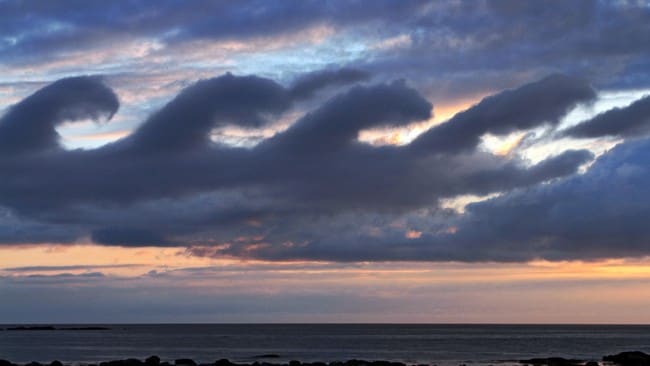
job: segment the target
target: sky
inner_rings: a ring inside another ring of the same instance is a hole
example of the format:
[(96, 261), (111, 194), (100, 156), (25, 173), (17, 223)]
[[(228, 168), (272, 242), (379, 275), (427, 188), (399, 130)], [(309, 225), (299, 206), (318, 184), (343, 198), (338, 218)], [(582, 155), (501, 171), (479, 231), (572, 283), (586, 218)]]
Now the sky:
[(65, 1), (55, 2), (0, 0), (0, 299), (0, 323), (299, 322), (554, 323), (650, 323), (650, 225), (650, 2), (646, 1), (294, 1)]

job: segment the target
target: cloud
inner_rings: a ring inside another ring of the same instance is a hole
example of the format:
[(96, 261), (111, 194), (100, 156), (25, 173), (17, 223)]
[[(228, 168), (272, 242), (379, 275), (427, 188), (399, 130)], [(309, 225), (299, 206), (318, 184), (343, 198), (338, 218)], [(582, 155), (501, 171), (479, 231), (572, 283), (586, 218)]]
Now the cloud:
[[(0, 221), (0, 238), (6, 243), (72, 242), (89, 238), (99, 244), (129, 246), (187, 246), (191, 255), (248, 257), (270, 259), (392, 260), (400, 259), (471, 260), (475, 258), (444, 254), (456, 247), (430, 241), (439, 232), (464, 232), (458, 217), (439, 206), (440, 200), (469, 194), (480, 196), (522, 189), (576, 174), (578, 168), (594, 157), (585, 150), (559, 152), (534, 165), (518, 156), (495, 156), (478, 148), (475, 141), (486, 133), (502, 133), (556, 123), (573, 105), (592, 100), (595, 91), (581, 79), (557, 75), (489, 97), (442, 125), (446, 135), (457, 137), (460, 149), (434, 145), (421, 149), (422, 142), (441, 133), (440, 126), (432, 127), (412, 143), (401, 146), (374, 146), (358, 141), (359, 132), (369, 128), (405, 126), (430, 119), (432, 104), (404, 80), (353, 86), (335, 95), (294, 121), (288, 128), (247, 149), (211, 142), (209, 136), (213, 128), (232, 125), (252, 129), (264, 127), (295, 107), (291, 89), (264, 77), (224, 75), (192, 84), (147, 119), (133, 133), (107, 145), (91, 150), (31, 149), (29, 154), (9, 153), (0, 157), (0, 203), (8, 213)], [(74, 94), (76, 83), (54, 83), (61, 95), (77, 95), (80, 104), (85, 105), (88, 95)], [(319, 86), (339, 83), (340, 73), (319, 73)], [(82, 79), (107, 95), (114, 95), (96, 79)], [(35, 105), (43, 93), (38, 91), (17, 105)], [(66, 99), (59, 104), (49, 103), (46, 111), (63, 109), (71, 102)], [(1, 121), (13, 124), (24, 122), (10, 112)], [(423, 233), (417, 237), (407, 238), (409, 230)], [(58, 119), (52, 118), (47, 126), (53, 126)]]
[(458, 151), (476, 148), (480, 141), (480, 137), (487, 133), (503, 135), (519, 130), (525, 130), (545, 124), (557, 125), (562, 117), (579, 103), (586, 103), (596, 99), (596, 91), (584, 80), (563, 75), (551, 75), (537, 82), (531, 83), (513, 90), (508, 90), (486, 98), (468, 110), (458, 113), (450, 120), (429, 130), (418, 137), (412, 144), (414, 149), (436, 151)]
[[(536, 258), (543, 258), (551, 260), (564, 259), (590, 259), (648, 255), (650, 234), (642, 219), (649, 209), (642, 204), (650, 193), (645, 183), (650, 176), (646, 165), (650, 157), (650, 140), (645, 140), (620, 144), (597, 160), (587, 173), (562, 181), (512, 193), (486, 202), (470, 205), (467, 218), (461, 221), (457, 234), (448, 240), (460, 244), (471, 245), (479, 256), (491, 256), (495, 259), (526, 260)], [(480, 247), (478, 242), (492, 244)]]
[(362, 70), (343, 68), (344, 69), (332, 70), (325, 70), (313, 72), (302, 76), (295, 80), (291, 86), (290, 91), (294, 98), (299, 99), (303, 99), (311, 97), (319, 90), (332, 85), (341, 85), (363, 81), (364, 81), (370, 78), (370, 74), (367, 72)]
[(125, 144), (130, 144), (135, 148), (147, 151), (183, 149), (204, 147), (210, 143), (210, 131), (220, 125), (232, 124), (250, 128), (261, 127), (268, 122), (267, 116), (277, 115), (288, 109), (291, 103), (289, 93), (280, 85), (271, 80), (254, 76), (236, 77), (231, 74), (227, 74), (220, 77), (200, 81), (186, 88), (169, 103), (153, 115), (138, 128)]
[[(409, 263), (405, 271), (405, 263), (368, 263), (351, 265), (321, 264), (304, 268), (297, 264), (258, 268), (252, 263), (241, 263), (235, 268), (222, 267), (176, 270), (130, 277), (87, 275), (42, 276), (36, 277), (15, 273), (10, 276), (0, 276), (0, 292), (4, 295), (0, 307), (0, 322), (7, 324), (36, 322), (64, 324), (78, 322), (97, 323), (162, 322), (241, 322), (252, 319), (258, 322), (360, 321), (375, 322), (461, 322), (470, 314), (481, 314), (486, 308), (490, 309), (491, 318), (476, 316), (473, 321), (527, 322), (532, 318), (539, 322), (574, 322), (578, 313), (580, 322), (593, 323), (615, 310), (616, 321), (638, 324), (638, 319), (648, 319), (647, 310), (650, 300), (645, 294), (649, 280), (647, 271), (637, 267), (635, 272), (622, 276), (619, 271), (635, 267), (603, 264), (591, 266), (575, 263), (553, 266), (502, 264), (498, 266), (480, 265)], [(49, 353), (41, 353), (44, 362), (58, 357), (56, 348)], [(182, 357), (172, 353), (159, 355), (167, 360)], [(87, 354), (89, 363), (97, 355), (91, 351)], [(522, 297), (530, 299), (536, 306), (520, 301)], [(397, 306), (403, 311), (394, 312)]]
[(91, 239), (95, 243), (110, 245), (121, 245), (125, 244), (135, 246), (164, 246), (175, 245), (167, 240), (158, 233), (153, 231), (139, 228), (121, 227), (114, 228), (109, 227), (92, 231)]
[(647, 135), (650, 130), (650, 96), (646, 96), (623, 108), (613, 108), (562, 132), (564, 136), (579, 138), (594, 138), (606, 136), (631, 137)]
[(52, 272), (73, 271), (77, 271), (81, 270), (86, 271), (90, 271), (98, 269), (104, 269), (127, 268), (140, 267), (144, 265), (140, 264), (110, 264), (108, 265), (74, 265), (52, 266), (31, 266), (13, 267), (3, 268), (2, 271), (9, 272), (15, 272), (19, 273), (28, 272)]
[(12, 106), (0, 120), (0, 149), (3, 153), (30, 152), (36, 150), (59, 148), (59, 136), (54, 127), (64, 122), (85, 119), (97, 119), (104, 115), (109, 119), (114, 115), (118, 108), (119, 104), (117, 96), (96, 77), (75, 77), (60, 80), (40, 90), (17, 104)]

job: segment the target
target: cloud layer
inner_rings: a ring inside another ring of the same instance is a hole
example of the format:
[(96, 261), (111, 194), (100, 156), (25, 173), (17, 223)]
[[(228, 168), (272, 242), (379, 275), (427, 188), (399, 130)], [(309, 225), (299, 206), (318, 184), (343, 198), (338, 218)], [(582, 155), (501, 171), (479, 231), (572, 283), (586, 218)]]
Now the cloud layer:
[[(607, 258), (647, 254), (646, 234), (638, 220), (646, 194), (643, 188), (650, 112), (648, 61), (650, 7), (639, 3), (583, 1), (459, 1), (451, 3), (400, 1), (351, 2), (334, 6), (320, 1), (184, 3), (164, 0), (155, 3), (127, 1), (108, 6), (79, 1), (51, 4), (34, 1), (0, 1), (0, 102), (5, 108), (0, 120), (0, 244), (93, 243), (115, 246), (181, 246), (189, 255), (280, 260), (312, 259), (340, 261), (386, 260), (477, 261), (512, 261)], [(632, 103), (587, 114), (578, 121), (571, 119), (574, 111), (594, 111), (609, 93), (622, 93), (642, 90)]]
[[(479, 146), (484, 134), (503, 135), (538, 128), (558, 129), (560, 120), (574, 107), (595, 101), (597, 93), (585, 80), (556, 74), (488, 97), (404, 145), (372, 145), (359, 141), (359, 133), (370, 128), (408, 126), (431, 118), (432, 104), (404, 80), (355, 85), (345, 88), (296, 119), (285, 129), (251, 147), (239, 147), (210, 140), (212, 129), (231, 126), (255, 130), (300, 111), (297, 103), (322, 88), (368, 80), (365, 72), (328, 70), (306, 75), (288, 87), (267, 78), (227, 74), (191, 84), (126, 137), (96, 149), (65, 149), (59, 145), (55, 127), (64, 121), (114, 116), (118, 106), (115, 94), (97, 77), (66, 78), (47, 86), (9, 108), (0, 121), (2, 156), (0, 160), (0, 203), (4, 208), (0, 234), (2, 243), (63, 243), (89, 239), (98, 244), (132, 246), (187, 246), (187, 254), (280, 260), (309, 259), (339, 261), (392, 260), (473, 261), (513, 261), (605, 258), (647, 254), (648, 231), (638, 219), (646, 216), (642, 203), (647, 194), (645, 163), (650, 146), (644, 139), (624, 143), (601, 156), (584, 174), (576, 175), (578, 169), (594, 157), (588, 150), (564, 150), (534, 165), (516, 156), (496, 156)], [(592, 123), (620, 126), (619, 120), (642, 119), (644, 98), (626, 107), (611, 110), (556, 135), (563, 136)], [(442, 200), (468, 195), (483, 196), (498, 193), (500, 197), (469, 205), (464, 214), (443, 208)]]

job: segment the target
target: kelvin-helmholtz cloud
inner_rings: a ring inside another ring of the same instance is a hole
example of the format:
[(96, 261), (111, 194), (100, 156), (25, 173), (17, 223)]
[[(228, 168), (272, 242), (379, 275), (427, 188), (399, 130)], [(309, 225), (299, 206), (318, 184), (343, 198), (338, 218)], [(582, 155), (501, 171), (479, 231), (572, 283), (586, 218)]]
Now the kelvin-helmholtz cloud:
[[(647, 97), (624, 108), (611, 110), (553, 135), (558, 137), (634, 136), (597, 158), (583, 174), (577, 172), (594, 158), (587, 150), (564, 150), (532, 165), (521, 158), (495, 155), (479, 147), (484, 134), (501, 135), (538, 128), (558, 129), (560, 120), (574, 107), (591, 103), (598, 95), (586, 79), (557, 74), (486, 97), (481, 102), (420, 134), (406, 145), (373, 145), (359, 141), (360, 131), (381, 127), (401, 127), (431, 119), (434, 106), (405, 80), (371, 82), (369, 73), (351, 69), (309, 73), (287, 86), (265, 77), (226, 74), (192, 84), (141, 123), (130, 135), (96, 149), (63, 149), (56, 127), (64, 122), (92, 119), (109, 121), (119, 107), (117, 95), (98, 78), (82, 76), (58, 80), (9, 107), (0, 120), (0, 205), (0, 239), (4, 244), (93, 242), (105, 245), (142, 246), (186, 246), (188, 254), (281, 260), (306, 259), (342, 261), (388, 260), (521, 261), (536, 259), (587, 259), (649, 254), (650, 231), (643, 221), (648, 215), (650, 141), (642, 136), (648, 129)], [(263, 128), (297, 111), (300, 115), (289, 127), (251, 147), (239, 147), (211, 140), (211, 132), (217, 127)], [(465, 195), (492, 195), (500, 196), (469, 205), (463, 214), (441, 207), (441, 201)], [(329, 100), (314, 99), (322, 88), (340, 88)], [(314, 107), (305, 112), (297, 106), (306, 100)]]

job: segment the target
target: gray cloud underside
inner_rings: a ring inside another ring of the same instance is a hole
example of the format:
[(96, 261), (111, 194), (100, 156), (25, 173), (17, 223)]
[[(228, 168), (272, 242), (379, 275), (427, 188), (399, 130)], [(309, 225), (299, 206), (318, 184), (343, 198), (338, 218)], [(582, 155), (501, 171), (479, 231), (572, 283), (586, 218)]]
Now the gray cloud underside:
[[(0, 172), (4, 178), (0, 183), (0, 240), (5, 243), (72, 242), (88, 237), (102, 245), (183, 245), (194, 255), (248, 257), (266, 259), (320, 259), (340, 261), (389, 260), (527, 261), (532, 259), (597, 258), (646, 254), (648, 233), (638, 219), (645, 216), (648, 141), (627, 142), (599, 158), (584, 175), (573, 176), (579, 167), (593, 158), (590, 152), (569, 150), (530, 167), (520, 160), (495, 156), (476, 148), (484, 133), (503, 134), (547, 125), (554, 126), (574, 106), (594, 100), (596, 93), (583, 79), (557, 75), (488, 97), (404, 146), (373, 146), (357, 141), (360, 130), (384, 126), (402, 126), (430, 118), (432, 105), (404, 81), (352, 86), (296, 120), (291, 126), (251, 148), (240, 148), (212, 142), (209, 137), (212, 128), (231, 125), (249, 128), (264, 127), (292, 109), (298, 97), (292, 90), (264, 77), (224, 75), (192, 84), (125, 138), (93, 150), (66, 150), (58, 145), (57, 124), (72, 118), (95, 118), (113, 115), (117, 108), (115, 95), (95, 77), (66, 78), (46, 87), (12, 107), (0, 120)], [(504, 191), (500, 197), (472, 205), (461, 215), (438, 207), (439, 200), (466, 194), (484, 195)], [(340, 73), (326, 72), (335, 82), (318, 81), (314, 90), (339, 84)], [(420, 231), (419, 237), (404, 238), (407, 230)]]
[[(517, 190), (483, 202), (470, 204), (463, 215), (451, 214), (444, 218), (430, 213), (425, 220), (416, 216), (410, 218), (410, 225), (425, 232), (419, 238), (406, 239), (398, 230), (380, 238), (369, 235), (354, 235), (343, 231), (305, 246), (290, 247), (272, 246), (256, 249), (252, 255), (266, 259), (309, 259), (348, 261), (369, 260), (383, 261), (390, 260), (475, 261), (519, 262), (539, 259), (554, 260), (589, 260), (646, 256), (650, 254), (650, 230), (646, 222), (650, 209), (648, 204), (650, 172), (648, 165), (650, 157), (650, 140), (646, 139), (619, 145), (598, 159), (587, 173), (551, 183)], [(190, 248), (199, 255), (218, 255), (230, 252), (251, 255), (245, 246), (233, 245), (226, 249)], [(453, 232), (444, 229), (454, 227)]]
[(650, 131), (650, 96), (645, 96), (626, 107), (620, 108), (613, 108), (577, 125), (570, 128), (562, 132), (566, 136), (580, 138), (594, 138), (606, 136), (627, 137), (642, 136), (647, 135)]

